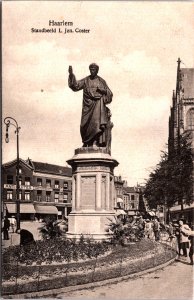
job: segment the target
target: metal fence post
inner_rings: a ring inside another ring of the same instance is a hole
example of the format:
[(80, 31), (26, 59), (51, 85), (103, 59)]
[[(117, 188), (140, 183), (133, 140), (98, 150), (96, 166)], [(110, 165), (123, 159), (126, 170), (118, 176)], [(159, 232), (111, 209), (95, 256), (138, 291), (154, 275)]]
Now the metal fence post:
[(40, 268), (41, 266), (39, 264), (38, 269), (38, 276), (37, 287), (37, 291), (39, 291), (40, 275)]
[(154, 252), (153, 263), (153, 267), (155, 267), (155, 263), (156, 249), (156, 245), (154, 243)]
[[(18, 292), (18, 269), (19, 257), (17, 257), (16, 271), (16, 281), (15, 279), (16, 292), (15, 291), (16, 295)], [(19, 256), (19, 255), (18, 254), (18, 256)]]
[(69, 262), (69, 258), (67, 261), (66, 274), (66, 276), (65, 279), (66, 277), (65, 284), (67, 287), (68, 277)]
[(121, 277), (122, 269), (122, 265), (123, 257), (121, 255), (120, 266), (120, 275)]
[(95, 270), (96, 268), (98, 255), (96, 255), (96, 257), (94, 265), (94, 269), (92, 275), (92, 283), (94, 280)]

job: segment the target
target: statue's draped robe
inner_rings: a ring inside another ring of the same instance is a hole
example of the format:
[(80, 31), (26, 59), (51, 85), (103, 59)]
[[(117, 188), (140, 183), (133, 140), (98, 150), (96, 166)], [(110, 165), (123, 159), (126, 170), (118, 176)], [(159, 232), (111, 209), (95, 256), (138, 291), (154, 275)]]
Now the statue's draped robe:
[[(73, 76), (69, 76), (69, 87), (74, 91), (78, 91), (83, 89), (83, 98), (82, 113), (80, 129), (82, 140), (84, 144), (88, 144), (94, 140), (97, 135), (100, 139), (100, 144), (106, 144), (104, 131), (104, 127), (106, 127), (108, 120), (107, 114), (106, 105), (112, 101), (112, 97), (113, 95), (106, 83), (101, 77), (97, 76), (93, 79), (90, 78), (90, 76), (78, 81), (76, 80), (75, 75), (71, 75)], [(106, 91), (106, 95), (102, 95), (102, 94), (96, 91), (97, 87)]]

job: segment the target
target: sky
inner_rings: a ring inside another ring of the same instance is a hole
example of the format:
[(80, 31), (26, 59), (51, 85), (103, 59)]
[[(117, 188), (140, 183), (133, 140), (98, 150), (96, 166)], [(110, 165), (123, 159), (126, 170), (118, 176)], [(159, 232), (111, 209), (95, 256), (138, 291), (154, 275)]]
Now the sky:
[[(67, 160), (73, 157), (75, 149), (82, 146), (79, 128), (80, 124), (82, 104), (82, 91), (75, 93), (68, 88), (68, 66), (72, 66), (77, 79), (81, 79), (89, 75), (88, 65), (94, 62), (99, 65), (99, 74), (107, 83), (113, 94), (113, 100), (109, 107), (112, 113), (112, 121), (114, 125), (112, 132), (112, 157), (118, 161), (119, 165), (115, 170), (115, 175), (120, 175), (131, 186), (144, 183), (153, 169), (160, 160), (161, 151), (167, 149), (166, 145), (168, 141), (168, 122), (172, 100), (172, 92), (176, 85), (177, 60), (179, 56), (182, 62), (181, 67), (194, 68), (194, 2), (156, 2), (82, 1), (3, 1), (2, 6), (2, 81), (3, 85), (2, 120), (8, 116), (15, 118), (21, 128), (19, 136), (20, 156), (24, 160), (29, 157), (33, 160), (66, 166)], [(13, 127), (9, 128), (9, 143), (4, 143), (5, 127), (3, 123), (2, 138), (2, 163), (7, 162), (16, 158), (16, 138)], [(34, 33), (31, 28), (44, 29), (58, 28), (59, 26), (49, 26), (49, 20), (71, 22), (73, 26), (61, 26), (61, 30), (72, 29), (74, 33)], [(74, 32), (76, 28), (89, 30), (89, 33)]]

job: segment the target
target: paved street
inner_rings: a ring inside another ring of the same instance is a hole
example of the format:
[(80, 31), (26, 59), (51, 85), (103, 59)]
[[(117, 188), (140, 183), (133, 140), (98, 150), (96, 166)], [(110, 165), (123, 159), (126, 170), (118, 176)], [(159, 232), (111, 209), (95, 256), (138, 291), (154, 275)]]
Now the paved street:
[(111, 298), (122, 299), (193, 299), (193, 267), (186, 262), (177, 261), (163, 269), (154, 272), (149, 274), (146, 274), (137, 278), (127, 280), (113, 284), (109, 284), (105, 286), (100, 287), (92, 288), (85, 290), (78, 291), (58, 294), (56, 297), (60, 299), (66, 299), (70, 297), (81, 298), (96, 298), (100, 299), (104, 298), (113, 299)]

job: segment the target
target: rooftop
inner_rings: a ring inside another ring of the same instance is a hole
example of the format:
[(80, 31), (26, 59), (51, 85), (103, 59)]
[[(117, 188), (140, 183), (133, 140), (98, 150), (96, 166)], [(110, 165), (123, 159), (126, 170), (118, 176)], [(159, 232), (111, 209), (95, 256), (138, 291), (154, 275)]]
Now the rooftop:
[(66, 167), (53, 164), (46, 163), (42, 162), (38, 162), (30, 160), (32, 166), (34, 170), (34, 171), (38, 172), (54, 174), (69, 176), (71, 177), (72, 175), (72, 169), (70, 167)]

